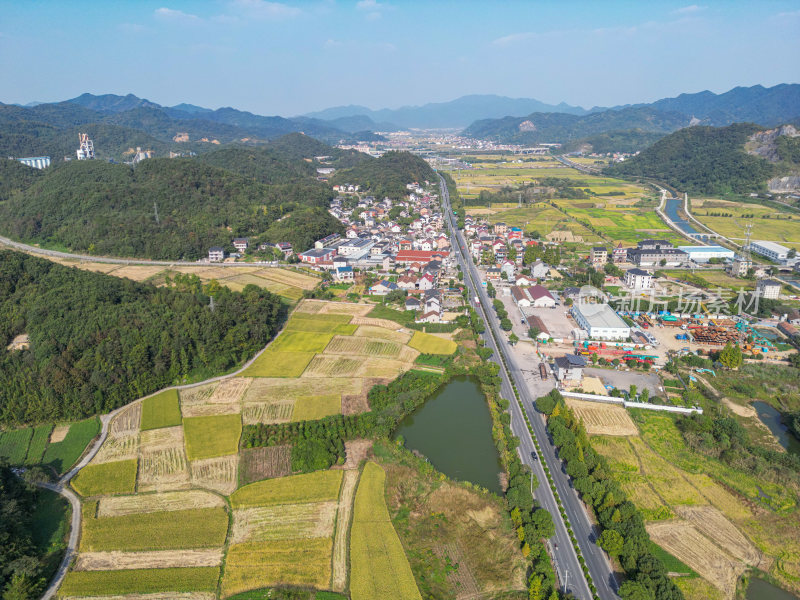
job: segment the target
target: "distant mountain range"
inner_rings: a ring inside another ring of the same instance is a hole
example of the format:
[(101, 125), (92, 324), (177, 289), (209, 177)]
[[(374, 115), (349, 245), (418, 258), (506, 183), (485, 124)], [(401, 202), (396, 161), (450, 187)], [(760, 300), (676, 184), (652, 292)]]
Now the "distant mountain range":
[(719, 95), (708, 91), (659, 100), (653, 103), (621, 106), (605, 109), (594, 108), (587, 115), (559, 114), (540, 111), (521, 116), (477, 120), (463, 131), (466, 136), (509, 143), (574, 142), (596, 134), (636, 130), (645, 133), (668, 133), (690, 125), (726, 126), (736, 122), (752, 122), (767, 127), (798, 120), (800, 116), (800, 84), (781, 84), (768, 89), (758, 85), (749, 88), (738, 87)]

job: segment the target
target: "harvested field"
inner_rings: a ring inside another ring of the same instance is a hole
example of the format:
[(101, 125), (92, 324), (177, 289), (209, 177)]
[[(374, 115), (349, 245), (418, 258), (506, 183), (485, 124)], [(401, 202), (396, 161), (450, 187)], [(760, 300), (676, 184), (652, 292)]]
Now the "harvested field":
[(399, 538), (391, 522), (384, 498), (385, 471), (374, 462), (369, 462), (362, 473), (356, 493), (350, 541), (350, 557), (351, 571), (350, 586), (352, 600), (372, 600), (376, 598), (393, 598), (399, 600), (421, 600), (413, 574)]
[(139, 444), (139, 435), (137, 431), (136, 433), (120, 434), (110, 434), (105, 441), (96, 455), (92, 460), (92, 464), (98, 464), (129, 459), (134, 459), (138, 456)]
[(143, 281), (160, 273), (164, 270), (164, 267), (159, 265), (132, 265), (130, 266), (123, 266), (114, 270), (111, 274), (117, 277), (122, 277), (131, 279), (135, 281)]
[(193, 417), (184, 419), (183, 424), (187, 458), (191, 461), (228, 455), (237, 454), (242, 425), (241, 418), (238, 414), (226, 415)]
[(338, 499), (343, 475), (341, 471), (318, 471), (311, 473), (261, 481), (242, 487), (231, 495), (231, 505), (235, 508), (316, 502), (320, 502)]
[(260, 480), (287, 476), (291, 474), (291, 446), (273, 446), (269, 447), (244, 449), (240, 453), (239, 480), (240, 485), (246, 485)]
[(292, 315), (307, 314), (311, 315), (319, 313), (322, 309), (325, 302), (323, 301), (311, 299), (306, 299), (299, 303)]
[(118, 570), (173, 567), (212, 567), (220, 565), (222, 561), (223, 548), (216, 549), (156, 551), (148, 552), (121, 552), (117, 551), (105, 552), (91, 552), (79, 554), (73, 568), (74, 571)]
[(205, 592), (195, 591), (193, 592), (166, 592), (144, 593), (138, 593), (119, 595), (85, 596), (60, 596), (65, 600), (85, 600), (90, 597), (93, 600), (217, 600), (217, 596), (215, 592)]
[(341, 413), (341, 396), (336, 394), (326, 394), (328, 395), (300, 397), (295, 403), (292, 415), (292, 421), (305, 421), (318, 420), (328, 416), (339, 414)]
[(115, 462), (108, 462), (101, 464), (90, 464), (83, 468), (72, 481), (73, 488), (83, 497), (99, 495), (124, 494), (131, 494), (135, 491), (137, 468), (137, 461), (135, 457), (131, 460), (126, 460)]
[(270, 350), (284, 352), (311, 352), (315, 353), (322, 352), (331, 340), (333, 335), (324, 333), (301, 331), (284, 331), (271, 343)]
[(245, 404), (242, 409), (242, 420), (245, 425), (261, 423), (278, 423), (289, 422), (292, 418), (294, 406), (294, 402), (277, 402), (273, 403), (253, 403)]
[(186, 406), (206, 403), (213, 394), (219, 384), (217, 382), (205, 385), (197, 386), (191, 388), (179, 390), (180, 397), (181, 406), (184, 410)]
[(141, 419), (141, 426), (141, 431), (176, 426), (181, 424), (181, 413), (178, 394), (177, 390), (171, 389), (162, 392), (142, 400)]
[(348, 537), (352, 512), (353, 499), (358, 480), (358, 470), (349, 470), (344, 474), (336, 518), (336, 529), (333, 548), (332, 571), (332, 588), (336, 591), (344, 591), (347, 582), (348, 548)]
[(335, 336), (331, 341), (325, 350), (325, 354), (359, 355), (392, 358), (397, 357), (400, 353), (402, 347), (401, 343), (385, 340), (365, 337), (347, 336)]
[(700, 492), (712, 505), (718, 509), (728, 517), (734, 519), (748, 519), (752, 517), (753, 513), (744, 503), (704, 473), (696, 474), (686, 472), (684, 475)]
[(191, 474), (191, 481), (194, 486), (210, 489), (226, 495), (230, 494), (237, 488), (237, 481), (238, 455), (233, 455), (190, 462)]
[(361, 361), (355, 359), (338, 356), (316, 355), (309, 363), (303, 374), (304, 377), (335, 377), (354, 376), (362, 365)]
[(138, 485), (138, 491), (159, 491), (171, 489), (180, 489), (188, 487), (190, 478), (184, 447), (183, 427), (173, 427), (143, 432), (140, 439), (139, 474)]
[(383, 379), (362, 379), (362, 392), (357, 394), (343, 394), (341, 399), (342, 407), (341, 411), (343, 415), (351, 415), (369, 411), (369, 406), (367, 398), (367, 394), (369, 390), (376, 381), (381, 383), (387, 381)]
[(629, 436), (638, 435), (638, 429), (623, 406), (578, 400), (570, 398), (565, 401), (578, 418), (583, 422), (588, 434), (593, 435)]
[(228, 550), (222, 584), (222, 595), (227, 596), (249, 590), (277, 584), (304, 586), (311, 586), (323, 589), (329, 585), (331, 570), (331, 550), (332, 542), (328, 537), (299, 540), (276, 540), (268, 544), (254, 542), (232, 545)]
[(49, 441), (52, 445), (52, 443), (57, 443), (62, 442), (65, 438), (70, 429), (70, 425), (57, 425), (51, 432)]
[(293, 352), (273, 350), (272, 346), (263, 352), (243, 373), (244, 376), (253, 377), (281, 377), (286, 378), (299, 377), (304, 371), (309, 363), (315, 357), (315, 352)]
[(732, 556), (749, 565), (758, 566), (762, 559), (761, 553), (717, 508), (705, 506), (707, 507), (677, 507), (676, 510), (679, 515), (704, 535), (710, 539)]
[(208, 400), (208, 404), (223, 404), (238, 403), (245, 393), (252, 380), (248, 378), (236, 377), (221, 381)]
[(401, 326), (397, 323), (388, 319), (384, 319), (361, 316), (355, 316), (350, 323), (357, 325), (371, 326), (392, 331), (400, 330)]
[(410, 370), (416, 355), (410, 360), (396, 360), (375, 358), (371, 357), (359, 362), (359, 368), (356, 374), (360, 377), (373, 378), (393, 379), (405, 371)]
[(242, 406), (238, 403), (222, 404), (207, 404), (196, 404), (183, 407), (183, 417), (204, 417), (225, 415), (240, 414)]
[[(178, 568), (96, 571), (75, 571), (68, 573), (59, 590), (59, 597), (107, 597), (117, 595), (125, 595), (125, 600), (142, 600), (142, 594), (147, 594), (146, 600), (182, 600), (186, 598), (195, 600), (199, 597), (194, 594), (171, 594), (167, 592), (186, 592), (187, 590), (212, 593), (216, 591), (220, 569), (216, 567), (195, 567), (193, 568)], [(205, 593), (198, 598), (208, 598)]]
[(112, 421), (109, 430), (111, 434), (123, 434), (137, 432), (139, 431), (140, 425), (142, 406), (142, 402), (136, 402), (121, 411)]
[(192, 508), (212, 508), (225, 506), (224, 500), (215, 494), (201, 490), (182, 491), (101, 498), (98, 504), (97, 517), (112, 517), (143, 513), (177, 511)]
[(323, 314), (339, 314), (357, 316), (362, 317), (373, 310), (374, 306), (367, 304), (361, 304), (337, 302), (323, 302), (323, 306), (319, 312)]
[(684, 521), (665, 521), (667, 522), (651, 523), (646, 526), (647, 530), (653, 541), (686, 564), (724, 593), (727, 598), (734, 598), (736, 583), (739, 577), (745, 571), (745, 565), (729, 556), (703, 535), (692, 525)]
[(115, 517), (88, 518), (83, 521), (80, 545), (80, 552), (116, 551), (177, 550), (204, 548), (217, 548), (224, 545), (228, 526), (228, 516), (225, 508), (200, 508), (174, 511), (141, 513)]
[(319, 278), (310, 274), (303, 273), (293, 270), (287, 269), (265, 268), (257, 270), (256, 274), (260, 277), (286, 285), (300, 288), (304, 290), (311, 290), (318, 284)]
[(287, 504), (264, 507), (256, 507), (235, 510), (233, 514), (233, 524), (230, 543), (236, 544), (248, 541), (261, 542), (302, 538), (332, 537), (338, 504), (334, 502), (319, 502), (321, 503)]
[(628, 440), (639, 458), (642, 471), (656, 491), (669, 506), (684, 505), (703, 505), (708, 503), (684, 477), (679, 470), (645, 445), (641, 438), (635, 437)]
[(457, 348), (457, 344), (451, 340), (442, 339), (436, 336), (418, 331), (415, 332), (408, 345), (422, 353), (427, 354), (440, 354), (449, 355), (454, 353)]
[(261, 378), (253, 379), (244, 396), (244, 403), (258, 402), (291, 401), (301, 397), (328, 394), (356, 394), (362, 392), (362, 383), (359, 379), (347, 378), (329, 378), (323, 381), (317, 379), (304, 377), (295, 379), (279, 378)]
[(357, 329), (353, 335), (359, 337), (364, 337), (376, 339), (381, 339), (396, 342), (400, 344), (407, 344), (411, 337), (410, 333), (386, 328), (382, 326), (368, 325), (359, 325)]

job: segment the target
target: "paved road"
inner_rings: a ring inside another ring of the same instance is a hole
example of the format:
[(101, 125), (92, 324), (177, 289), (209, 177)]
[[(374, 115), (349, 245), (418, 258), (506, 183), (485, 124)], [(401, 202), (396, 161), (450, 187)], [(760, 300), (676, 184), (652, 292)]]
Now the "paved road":
[[(456, 224), (449, 201), (449, 194), (445, 182), (441, 179), (443, 210), (448, 215), (455, 254), (465, 276), (464, 282), (471, 290), (471, 296), (480, 298), (477, 309), (494, 335), (487, 332), (482, 336), (495, 353), (494, 361), (501, 365), (502, 395), (510, 401), (511, 425), (512, 431), (520, 440), (519, 450), (522, 461), (530, 467), (539, 480), (539, 485), (535, 490), (536, 500), (553, 516), (556, 532), (550, 542), (556, 569), (563, 591), (572, 593), (576, 599), (591, 599), (591, 593), (543, 469), (542, 461), (548, 465), (560, 497), (599, 596), (604, 600), (617, 600), (617, 584), (605, 553), (595, 543), (597, 532), (592, 525), (582, 502), (572, 488), (547, 434), (543, 417), (533, 407), (534, 398), (499, 326), (499, 321), (491, 308), (490, 300), (480, 281), (477, 269), (466, 251), (466, 243)], [(542, 451), (542, 456), (535, 460), (531, 457), (535, 447), (519, 406), (515, 399), (511, 385), (512, 377), (516, 385)], [(537, 398), (555, 387), (551, 378), (536, 385)], [(509, 368), (507, 372), (497, 357), (499, 351), (504, 353)]]
[(249, 266), (272, 267), (281, 267), (278, 262), (249, 262), (245, 263), (225, 262), (216, 262), (212, 263), (192, 261), (164, 261), (141, 259), (130, 259), (77, 254), (45, 249), (15, 241), (0, 235), (0, 244), (29, 253), (55, 258), (124, 265), (146, 265), (169, 266), (193, 266), (236, 267)]

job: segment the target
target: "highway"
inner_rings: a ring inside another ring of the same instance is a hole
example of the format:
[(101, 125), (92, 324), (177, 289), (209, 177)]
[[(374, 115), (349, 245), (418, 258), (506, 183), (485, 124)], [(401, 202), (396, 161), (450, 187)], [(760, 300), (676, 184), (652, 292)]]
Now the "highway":
[[(546, 476), (542, 464), (546, 463), (553, 477), (558, 493), (598, 594), (602, 600), (617, 600), (617, 583), (606, 555), (595, 543), (596, 533), (582, 502), (572, 488), (547, 434), (543, 417), (533, 407), (534, 399), (509, 347), (487, 293), (482, 285), (478, 271), (466, 250), (467, 246), (454, 217), (445, 180), (440, 175), (440, 186), (442, 193), (442, 209), (447, 216), (450, 225), (453, 248), (471, 296), (479, 299), (478, 312), (484, 319), (488, 330), (482, 336), (494, 353), (492, 360), (500, 365), (501, 394), (510, 401), (511, 430), (520, 440), (519, 450), (522, 461), (530, 467), (540, 483), (534, 492), (538, 503), (553, 516), (555, 535), (549, 541), (559, 582), (563, 592), (570, 592), (575, 598), (590, 600), (592, 595)], [(531, 457), (536, 448), (510, 384), (513, 379), (542, 451), (537, 459)], [(543, 395), (555, 387), (552, 378), (537, 384), (537, 395)], [(507, 370), (499, 357), (500, 351), (506, 357)]]

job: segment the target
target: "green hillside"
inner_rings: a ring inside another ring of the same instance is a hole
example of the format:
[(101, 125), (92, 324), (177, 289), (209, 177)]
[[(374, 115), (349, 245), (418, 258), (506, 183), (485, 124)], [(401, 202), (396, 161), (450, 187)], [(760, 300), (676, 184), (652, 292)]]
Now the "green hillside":
[[(11, 251), (0, 251), (0, 425), (77, 419), (97, 413), (107, 412), (132, 400), (187, 378), (199, 378), (220, 374), (245, 360), (270, 340), (276, 332), (285, 310), (279, 297), (251, 285), (240, 294), (223, 287), (214, 292), (214, 310), (209, 309), (210, 298), (201, 293), (183, 292), (64, 266), (43, 259)], [(10, 352), (4, 349), (13, 337), (24, 332), (30, 336), (30, 350)]]
[(765, 159), (747, 154), (744, 146), (750, 136), (763, 128), (756, 125), (740, 123), (721, 128), (707, 127), (694, 127), (682, 129), (660, 140), (637, 156), (606, 169), (609, 174), (617, 176), (642, 176), (653, 177), (690, 194), (715, 195), (740, 194), (765, 190), (766, 181), (776, 173), (776, 167)]
[(435, 181), (435, 172), (423, 159), (408, 152), (389, 151), (376, 160), (364, 161), (351, 168), (338, 171), (330, 182), (337, 184), (359, 184), (362, 190), (368, 191), (380, 198), (387, 196), (391, 198), (401, 198), (407, 194), (406, 184), (416, 181), (421, 183), (425, 181)]

